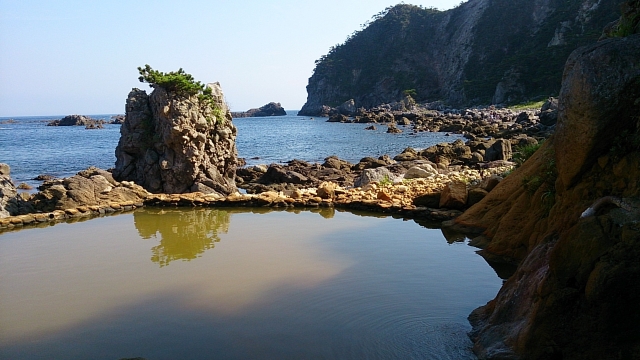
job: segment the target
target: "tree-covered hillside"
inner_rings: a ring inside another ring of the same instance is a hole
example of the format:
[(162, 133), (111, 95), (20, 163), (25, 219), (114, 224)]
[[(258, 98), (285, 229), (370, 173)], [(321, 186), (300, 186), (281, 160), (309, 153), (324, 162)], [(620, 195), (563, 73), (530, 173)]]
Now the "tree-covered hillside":
[(388, 8), (376, 15), (364, 29), (353, 34), (342, 44), (336, 46), (316, 62), (316, 67), (307, 87), (308, 97), (302, 113), (317, 114), (324, 105), (335, 107), (350, 99), (354, 99), (357, 107), (369, 107), (400, 100), (406, 90), (413, 90), (417, 101), (432, 101), (441, 100), (452, 105), (507, 103), (558, 94), (564, 61), (574, 49), (597, 40), (606, 24), (619, 17), (619, 0), (471, 0), (451, 10), (444, 11), (403, 4)]

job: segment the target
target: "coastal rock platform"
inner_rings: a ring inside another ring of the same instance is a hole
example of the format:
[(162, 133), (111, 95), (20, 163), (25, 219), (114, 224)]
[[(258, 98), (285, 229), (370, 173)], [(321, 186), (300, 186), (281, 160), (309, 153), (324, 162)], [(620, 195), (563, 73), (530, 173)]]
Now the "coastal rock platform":
[[(33, 203), (32, 212), (7, 217), (0, 219), (0, 232), (28, 227), (48, 226), (56, 222), (71, 221), (132, 211), (145, 206), (170, 207), (257, 207), (310, 209), (317, 208), (335, 208), (392, 214), (408, 218), (423, 219), (436, 222), (453, 219), (463, 213), (459, 207), (447, 208), (439, 204), (447, 204), (446, 194), (453, 194), (447, 189), (456, 183), (464, 189), (470, 188), (467, 202), (464, 207), (470, 206), (481, 199), (470, 195), (479, 191), (485, 195), (495, 186), (496, 175), (507, 171), (512, 167), (505, 166), (495, 168), (482, 172), (470, 169), (451, 172), (447, 175), (439, 174), (426, 178), (406, 179), (399, 183), (371, 182), (361, 187), (344, 187), (334, 182), (323, 182), (317, 187), (278, 191), (268, 191), (256, 194), (242, 194), (238, 192), (225, 196), (214, 193), (207, 194), (200, 192), (177, 194), (153, 194), (130, 182), (114, 182), (111, 189), (102, 192), (102, 201), (82, 203), (79, 196), (73, 201), (69, 201), (68, 191), (83, 192), (78, 188), (71, 190), (67, 189), (65, 194), (60, 194), (60, 199), (49, 199), (46, 210), (35, 210), (44, 197), (51, 193), (51, 188), (63, 188), (63, 184), (81, 184), (69, 179), (88, 179), (105, 177), (97, 174), (105, 171), (93, 168), (83, 171), (71, 178), (53, 181), (42, 186), (43, 191), (32, 196), (27, 202)], [(132, 200), (122, 201), (121, 192), (127, 188)], [(91, 181), (81, 182), (93, 189)], [(111, 191), (119, 196), (109, 198)]]

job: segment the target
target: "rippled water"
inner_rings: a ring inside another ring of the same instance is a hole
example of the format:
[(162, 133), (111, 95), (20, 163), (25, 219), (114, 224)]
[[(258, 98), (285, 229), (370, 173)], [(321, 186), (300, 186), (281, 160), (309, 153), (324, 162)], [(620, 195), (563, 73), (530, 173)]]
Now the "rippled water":
[[(321, 163), (326, 156), (335, 155), (352, 162), (357, 162), (365, 156), (396, 155), (407, 147), (424, 148), (445, 141), (452, 141), (458, 136), (435, 133), (411, 134), (409, 127), (404, 134), (386, 134), (386, 126), (382, 125), (375, 131), (366, 131), (364, 124), (327, 123), (325, 118), (300, 117), (293, 115), (281, 117), (233, 119), (238, 130), (237, 145), (239, 156), (246, 158), (248, 164), (275, 163), (297, 159)], [(103, 130), (86, 130), (83, 126), (65, 127), (45, 127), (49, 121), (62, 118), (61, 116), (13, 118), (0, 118), (0, 161), (10, 164), (14, 183), (25, 182), (37, 187), (38, 183), (30, 180), (37, 176), (46, 174), (62, 177), (70, 176), (90, 166), (107, 169), (115, 166), (115, 151), (119, 138), (120, 125), (106, 125)], [(92, 115), (97, 119), (109, 120), (112, 115)]]
[(448, 242), (441, 231), (387, 217), (362, 216), (328, 209), (296, 214), (288, 212), (200, 209), (180, 210), (146, 209), (132, 213), (42, 229), (29, 229), (0, 235), (0, 324), (0, 359), (116, 359), (126, 357), (144, 357), (148, 359), (272, 358), (471, 359), (467, 314), (493, 297), (502, 283), (491, 268), (464, 242)]

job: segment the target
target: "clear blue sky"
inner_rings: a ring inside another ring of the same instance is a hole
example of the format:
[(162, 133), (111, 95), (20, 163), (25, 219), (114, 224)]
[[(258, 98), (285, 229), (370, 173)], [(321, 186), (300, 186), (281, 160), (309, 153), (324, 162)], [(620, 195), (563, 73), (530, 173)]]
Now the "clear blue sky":
[[(229, 104), (234, 111), (242, 111), (274, 101), (279, 102), (287, 109), (300, 109), (306, 100), (306, 85), (314, 67), (314, 61), (328, 52), (330, 47), (342, 42), (375, 14), (396, 3), (392, 0), (305, 0), (278, 0), (266, 1), (244, 0), (170, 0), (95, 0), (0, 0), (0, 116), (54, 115), (123, 113), (127, 93), (134, 87), (149, 88), (137, 80), (137, 67), (149, 63), (155, 70), (174, 71), (181, 67), (202, 82), (220, 82)], [(446, 10), (459, 4), (461, 0), (415, 0), (410, 3)]]

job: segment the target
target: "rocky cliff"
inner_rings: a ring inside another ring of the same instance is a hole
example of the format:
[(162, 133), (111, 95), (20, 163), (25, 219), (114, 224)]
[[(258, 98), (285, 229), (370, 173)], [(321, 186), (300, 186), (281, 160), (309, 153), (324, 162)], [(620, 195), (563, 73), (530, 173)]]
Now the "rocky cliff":
[(451, 10), (441, 11), (402, 4), (389, 8), (378, 16), (365, 28), (349, 37), (345, 43), (332, 48), (329, 53), (317, 61), (315, 69), (307, 87), (308, 97), (300, 115), (317, 115), (323, 112), (323, 106), (336, 107), (353, 98), (356, 106), (366, 108), (402, 100), (408, 92), (419, 102), (441, 100), (452, 105), (502, 103), (514, 102), (558, 93), (564, 63), (571, 51), (598, 39), (604, 26), (619, 16), (619, 0), (470, 0)]
[[(455, 220), (455, 226), (475, 235), (472, 243), (483, 248), (481, 252), (490, 261), (504, 261), (518, 264), (517, 271), (504, 285), (494, 300), (473, 312), (470, 318), (474, 329), (471, 335), (475, 345), (474, 349), (481, 359), (640, 359), (640, 238), (640, 38), (640, 34), (604, 40), (575, 50), (566, 63), (560, 94), (557, 132), (524, 165), (512, 173), (481, 201)], [(640, 14), (640, 1), (628, 2), (635, 7), (635, 27)]]
[(237, 131), (232, 122), (231, 113), (227, 107), (219, 83), (207, 84), (213, 95), (212, 103), (205, 104), (202, 96), (180, 94), (157, 85), (150, 95), (140, 89), (133, 89), (129, 94), (126, 105), (126, 116), (121, 128), (121, 136), (116, 151), (116, 166), (113, 172), (114, 178), (119, 181), (133, 181), (151, 192), (160, 193), (182, 193), (199, 191), (205, 193), (217, 193), (226, 195), (237, 191), (234, 179), (237, 165), (237, 153), (235, 141)]

